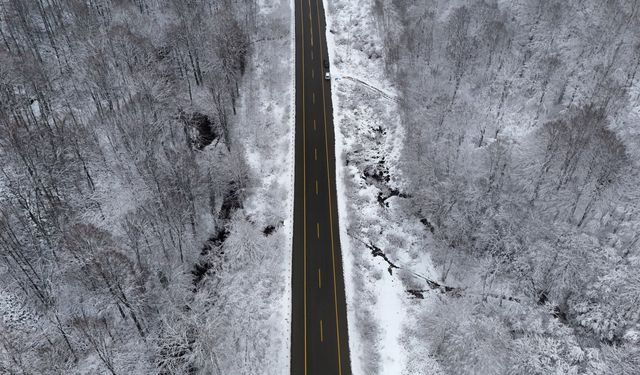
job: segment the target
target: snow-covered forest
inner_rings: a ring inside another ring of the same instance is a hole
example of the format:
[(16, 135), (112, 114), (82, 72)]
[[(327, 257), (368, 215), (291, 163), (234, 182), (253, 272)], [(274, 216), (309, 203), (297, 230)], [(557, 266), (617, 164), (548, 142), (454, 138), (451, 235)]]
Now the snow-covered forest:
[[(640, 1), (632, 0), (327, 0), (333, 96), (335, 107), (340, 214), (349, 312), (353, 368), (367, 374), (640, 374), (640, 86)], [(276, 374), (288, 367), (290, 254), (287, 223), (291, 191), (292, 10), (286, 0), (0, 0), (0, 374)]]
[[(407, 330), (414, 363), (433, 359), (443, 373), (460, 374), (640, 374), (640, 206), (640, 73), (640, 2), (633, 0), (521, 0), (517, 1), (473, 0), (376, 0), (373, 6), (379, 30), (383, 30), (385, 67), (401, 91), (402, 122), (405, 128), (401, 168), (407, 181), (401, 204), (405, 213), (420, 220), (432, 237), (418, 252), (429, 253), (436, 267), (437, 276), (429, 289), (412, 291), (419, 299), (432, 294), (431, 303), (417, 303), (418, 319)], [(412, 279), (405, 279), (406, 288), (412, 289)], [(416, 365), (421, 372), (435, 371)]]
[[(288, 3), (241, 0), (0, 0), (0, 373), (23, 374), (115, 374), (258, 373), (255, 367), (283, 356), (267, 339), (271, 331), (259, 326), (271, 318), (246, 309), (278, 303), (251, 275), (262, 276), (260, 266), (279, 277), (275, 249), (284, 249), (284, 236), (272, 235), (282, 226), (282, 213), (273, 207), (264, 227), (244, 211), (245, 200), (258, 186), (237, 129), (263, 130), (237, 119), (271, 121), (258, 104), (242, 109), (243, 94), (243, 77), (253, 74), (252, 61), (254, 46), (281, 53), (280, 69), (288, 76), (289, 32)], [(283, 280), (266, 280), (270, 288), (283, 288)], [(275, 202), (287, 206), (281, 195)], [(262, 142), (271, 141), (272, 129)], [(264, 353), (271, 344), (271, 358)]]

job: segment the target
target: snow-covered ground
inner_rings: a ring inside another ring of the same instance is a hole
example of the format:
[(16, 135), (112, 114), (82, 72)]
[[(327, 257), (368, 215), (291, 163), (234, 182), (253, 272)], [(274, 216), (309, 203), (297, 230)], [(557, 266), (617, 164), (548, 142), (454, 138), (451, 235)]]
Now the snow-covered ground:
[[(260, 10), (260, 21), (272, 23), (265, 26), (272, 31), (263, 39), (258, 37), (243, 86), (238, 121), (235, 130), (234, 138), (241, 143), (247, 157), (251, 178), (257, 184), (249, 187), (243, 212), (253, 227), (262, 230), (270, 225), (275, 227), (275, 232), (264, 241), (268, 244), (261, 263), (250, 269), (245, 269), (241, 276), (252, 288), (249, 295), (238, 296), (246, 304), (245, 308), (236, 311), (237, 316), (230, 324), (250, 322), (254, 327), (244, 327), (236, 325), (234, 329), (246, 329), (248, 341), (252, 343), (253, 349), (262, 352), (258, 355), (259, 361), (251, 367), (244, 367), (244, 373), (282, 374), (289, 373), (291, 293), (291, 266), (293, 186), (293, 115), (293, 90), (294, 86), (293, 35), (290, 31), (293, 12), (289, 0), (263, 0), (258, 3)], [(259, 319), (246, 319), (255, 314)]]
[[(390, 194), (402, 193), (403, 182), (398, 160), (404, 134), (395, 90), (385, 74), (381, 39), (373, 12), (374, 1), (324, 0), (327, 19), (327, 39), (333, 77), (332, 94), (336, 132), (337, 180), (338, 198), (348, 311), (350, 348), (353, 374), (406, 374), (435, 372), (435, 367), (424, 355), (419, 370), (411, 360), (416, 353), (410, 353), (411, 345), (403, 339), (405, 330), (415, 323), (415, 302), (405, 290), (405, 283), (411, 284), (412, 272), (428, 275), (434, 274), (430, 259), (410, 257), (417, 246), (423, 246), (429, 239), (423, 225), (413, 219), (405, 219), (397, 204), (398, 196), (385, 197)], [(400, 267), (410, 263), (413, 269), (392, 269), (383, 256), (374, 256), (373, 250), (378, 247), (390, 261)], [(427, 300), (420, 300), (423, 307)]]

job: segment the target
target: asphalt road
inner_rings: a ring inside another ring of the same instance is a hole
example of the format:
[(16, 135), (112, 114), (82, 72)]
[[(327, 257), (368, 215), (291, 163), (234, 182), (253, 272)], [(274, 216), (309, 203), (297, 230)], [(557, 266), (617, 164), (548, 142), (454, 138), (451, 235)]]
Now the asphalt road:
[(294, 219), (292, 293), (291, 374), (351, 375), (341, 249), (339, 237), (335, 182), (334, 130), (333, 126), (330, 81), (324, 80), (324, 61), (328, 61), (325, 33), (325, 24), (322, 0), (296, 0), (296, 114)]

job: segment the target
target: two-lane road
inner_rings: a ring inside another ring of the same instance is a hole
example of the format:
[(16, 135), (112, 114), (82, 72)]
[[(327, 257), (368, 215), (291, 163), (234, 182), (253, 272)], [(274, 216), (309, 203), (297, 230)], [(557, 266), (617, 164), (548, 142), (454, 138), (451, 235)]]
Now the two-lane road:
[(324, 79), (324, 61), (328, 61), (322, 0), (296, 0), (296, 110), (295, 179), (292, 295), (291, 374), (351, 375), (342, 261), (339, 237), (335, 182), (334, 136), (330, 87), (330, 81)]

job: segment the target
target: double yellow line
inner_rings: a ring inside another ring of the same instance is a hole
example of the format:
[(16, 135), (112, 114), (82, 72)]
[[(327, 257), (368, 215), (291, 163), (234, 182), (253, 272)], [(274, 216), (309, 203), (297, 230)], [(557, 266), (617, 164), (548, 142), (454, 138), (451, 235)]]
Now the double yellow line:
[[(306, 375), (308, 370), (307, 337), (307, 274), (306, 270), (307, 266), (307, 259), (306, 186), (306, 116), (305, 93), (305, 71), (304, 50), (305, 40), (304, 33), (303, 0), (300, 0), (301, 20), (301, 45), (302, 54), (301, 58), (302, 72), (303, 141), (303, 217), (303, 240), (304, 251), (303, 255), (304, 269), (303, 273), (304, 277), (304, 299), (304, 373)], [(333, 283), (335, 315), (337, 347), (338, 375), (342, 374), (340, 333), (337, 295), (335, 243), (334, 239), (333, 226), (332, 197), (327, 123), (325, 84), (324, 79), (321, 84), (322, 88), (323, 116), (325, 139), (325, 152), (327, 175), (327, 181), (330, 235), (332, 259)], [(318, 26), (318, 34), (320, 50), (320, 56), (324, 56), (321, 38), (322, 33), (321, 26), (320, 12), (318, 0), (316, 0), (316, 6)], [(309, 10), (309, 19), (311, 22), (311, 0), (308, 0)], [(310, 24), (311, 36), (310, 42), (313, 47), (313, 36), (312, 27)], [(321, 67), (320, 71), (322, 71), (322, 59), (318, 59)], [(315, 92), (314, 95), (314, 104), (315, 102)]]

